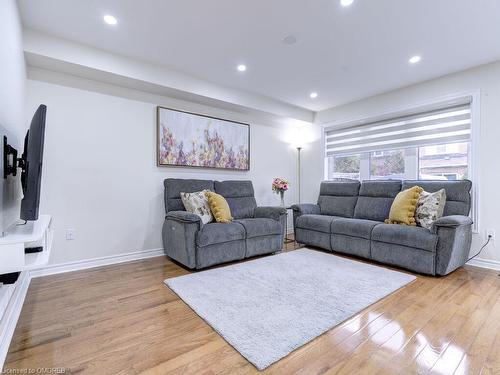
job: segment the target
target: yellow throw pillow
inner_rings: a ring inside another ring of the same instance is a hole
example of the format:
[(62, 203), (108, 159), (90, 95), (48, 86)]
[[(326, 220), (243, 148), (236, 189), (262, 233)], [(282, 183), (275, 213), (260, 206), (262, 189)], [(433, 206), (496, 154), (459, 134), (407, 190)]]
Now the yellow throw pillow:
[(233, 220), (231, 213), (230, 208), (226, 200), (223, 196), (213, 192), (207, 191), (205, 194), (208, 200), (209, 205), (213, 215), (218, 223), (227, 223)]
[(415, 214), (416, 210), (417, 203), (420, 195), (423, 190), (420, 186), (415, 186), (397, 194), (393, 202), (390, 210), (389, 219), (385, 219), (385, 223), (390, 224), (400, 224), (407, 225), (416, 226)]

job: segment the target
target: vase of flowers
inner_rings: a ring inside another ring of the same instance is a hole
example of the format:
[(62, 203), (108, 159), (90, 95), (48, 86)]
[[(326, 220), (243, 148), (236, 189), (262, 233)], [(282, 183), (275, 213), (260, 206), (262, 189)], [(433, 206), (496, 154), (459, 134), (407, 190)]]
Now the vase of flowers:
[(281, 206), (283, 207), (285, 206), (284, 201), (284, 193), (288, 190), (289, 186), (289, 182), (286, 180), (282, 178), (275, 178), (272, 183), (272, 191), (280, 195), (281, 201)]

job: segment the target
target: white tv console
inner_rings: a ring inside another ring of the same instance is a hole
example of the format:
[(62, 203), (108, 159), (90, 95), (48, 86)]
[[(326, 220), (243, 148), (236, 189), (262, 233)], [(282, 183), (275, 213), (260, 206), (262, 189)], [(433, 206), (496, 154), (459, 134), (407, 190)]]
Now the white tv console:
[[(30, 221), (25, 224), (14, 224), (6, 231), (4, 236), (0, 238), (0, 274), (26, 271), (40, 268), (48, 264), (51, 250), (53, 237), (52, 226), (52, 219), (50, 215), (40, 215), (38, 220), (34, 221)], [(25, 248), (42, 246), (43, 251), (37, 253), (25, 254)]]
[[(14, 224), (6, 231), (4, 236), (0, 238), (0, 275), (9, 273), (20, 272), (19, 278), (15, 284), (3, 285), (0, 284), (0, 372), (1, 372), (8, 349), (23, 303), (29, 284), (31, 277), (29, 271), (41, 268), (48, 264), (53, 240), (52, 219), (50, 215), (40, 215), (38, 220), (19, 224)], [(42, 247), (43, 251), (35, 253), (26, 254), (24, 249), (29, 247)]]

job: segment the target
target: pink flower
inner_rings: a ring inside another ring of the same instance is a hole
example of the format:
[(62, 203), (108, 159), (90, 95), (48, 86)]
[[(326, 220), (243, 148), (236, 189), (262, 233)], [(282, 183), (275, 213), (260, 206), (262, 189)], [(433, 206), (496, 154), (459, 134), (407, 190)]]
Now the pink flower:
[(274, 178), (272, 184), (272, 191), (279, 193), (286, 191), (289, 189), (289, 182), (282, 178)]

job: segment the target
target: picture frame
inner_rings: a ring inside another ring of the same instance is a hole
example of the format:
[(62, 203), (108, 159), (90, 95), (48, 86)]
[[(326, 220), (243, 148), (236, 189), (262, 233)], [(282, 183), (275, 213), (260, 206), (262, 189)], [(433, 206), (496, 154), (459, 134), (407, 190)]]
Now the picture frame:
[(157, 106), (157, 128), (156, 132), (157, 156), (157, 166), (162, 167), (206, 168), (239, 171), (250, 171), (250, 125), (245, 123), (165, 107)]

